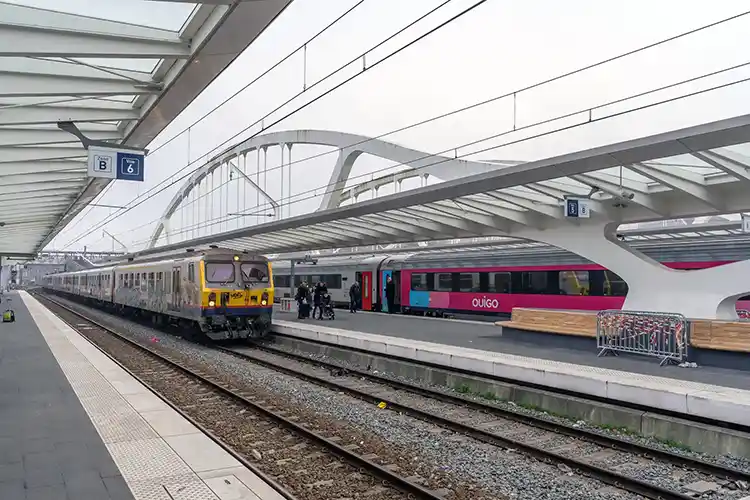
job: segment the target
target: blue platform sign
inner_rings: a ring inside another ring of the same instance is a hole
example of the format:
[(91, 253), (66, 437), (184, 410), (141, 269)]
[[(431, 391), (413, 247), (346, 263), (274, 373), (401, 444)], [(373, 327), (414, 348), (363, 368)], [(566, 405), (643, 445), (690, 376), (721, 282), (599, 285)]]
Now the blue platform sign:
[(117, 179), (144, 182), (144, 155), (127, 152), (117, 152)]
[(572, 198), (567, 198), (565, 201), (565, 216), (573, 218), (590, 218), (590, 212), (588, 200)]
[(94, 177), (143, 182), (144, 178), (145, 155), (137, 151), (91, 146), (88, 151), (88, 173), (89, 177)]

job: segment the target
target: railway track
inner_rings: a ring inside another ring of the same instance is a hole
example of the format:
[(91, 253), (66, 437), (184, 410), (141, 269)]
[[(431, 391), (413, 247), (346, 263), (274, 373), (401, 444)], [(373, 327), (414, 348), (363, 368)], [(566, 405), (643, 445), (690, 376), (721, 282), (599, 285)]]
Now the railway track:
[[(685, 486), (702, 481), (710, 485), (745, 485), (750, 483), (750, 473), (584, 429), (560, 424), (534, 416), (514, 412), (485, 403), (433, 390), (332, 363), (310, 358), (266, 345), (252, 347), (216, 347), (224, 352), (307, 381), (398, 411), (490, 444), (524, 452), (542, 461), (556, 464), (564, 471), (584, 474), (611, 485), (648, 498), (665, 500), (694, 498), (696, 494)], [(742, 498), (748, 493), (736, 486), (736, 491), (727, 490), (722, 498)]]
[(44, 294), (34, 293), (35, 297), (82, 335), (191, 421), (197, 423), (219, 444), (252, 469), (288, 499), (365, 498), (374, 500), (413, 499), (443, 500), (447, 492), (433, 491), (390, 469), (388, 464), (377, 464), (375, 456), (358, 454), (354, 443), (344, 443), (339, 436), (327, 435), (325, 427), (317, 422), (298, 421), (297, 417), (289, 412), (234, 386), (231, 380), (173, 359), (164, 353), (142, 345), (87, 316)]

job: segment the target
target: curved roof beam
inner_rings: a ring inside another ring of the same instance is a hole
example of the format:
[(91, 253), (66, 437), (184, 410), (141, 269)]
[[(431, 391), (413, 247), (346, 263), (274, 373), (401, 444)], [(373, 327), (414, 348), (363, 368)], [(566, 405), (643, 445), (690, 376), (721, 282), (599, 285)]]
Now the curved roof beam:
[(263, 190), (233, 162), (233, 157), (224, 162), (218, 162), (205, 165), (191, 175), (176, 194), (172, 198), (152, 234), (148, 248), (154, 248), (160, 236), (172, 215), (175, 213), (182, 203), (197, 186), (207, 177), (220, 167), (225, 164), (229, 165), (231, 169), (239, 173), (240, 177), (253, 186), (257, 191), (271, 206), (275, 216), (279, 215), (279, 204)]
[[(406, 165), (413, 171), (419, 170), (419, 175), (430, 174), (445, 180), (453, 180), (466, 176), (490, 172), (510, 165), (499, 163), (490, 163), (462, 160), (440, 155), (433, 155), (383, 140), (360, 135), (334, 131), (310, 129), (274, 132), (251, 138), (228, 149), (213, 158), (209, 163), (220, 162), (251, 150), (281, 144), (300, 144), (330, 146), (340, 149), (337, 163), (328, 185), (337, 187), (326, 194), (319, 209), (334, 208), (340, 205), (344, 186), (349, 177), (354, 162), (360, 154), (365, 153)], [(394, 175), (405, 176), (404, 171), (381, 177), (385, 184), (392, 181)]]

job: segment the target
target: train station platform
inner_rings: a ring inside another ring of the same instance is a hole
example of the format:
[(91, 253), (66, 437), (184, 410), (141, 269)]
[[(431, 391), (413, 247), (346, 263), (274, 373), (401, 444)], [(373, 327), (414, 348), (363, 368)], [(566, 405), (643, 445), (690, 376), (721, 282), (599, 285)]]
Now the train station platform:
[(750, 391), (744, 389), (750, 388), (750, 372), (712, 367), (685, 368), (674, 366), (662, 366), (653, 358), (632, 356), (598, 357), (595, 348), (588, 352), (558, 344), (539, 344), (539, 337), (529, 341), (503, 337), (501, 329), (491, 323), (362, 312), (355, 313), (339, 312), (334, 321), (298, 320), (293, 314), (277, 314), (274, 320), (274, 331), (306, 340), (320, 341), (376, 353), (394, 355), (404, 358), (511, 380), (516, 380), (591, 396), (646, 406), (657, 409), (747, 426), (750, 422)]
[(6, 310), (8, 296), (16, 315), (16, 323), (0, 323), (0, 498), (4, 500), (26, 499), (169, 500), (182, 499), (238, 500), (281, 499), (279, 494), (99, 350), (24, 291), (4, 295), (0, 308)]

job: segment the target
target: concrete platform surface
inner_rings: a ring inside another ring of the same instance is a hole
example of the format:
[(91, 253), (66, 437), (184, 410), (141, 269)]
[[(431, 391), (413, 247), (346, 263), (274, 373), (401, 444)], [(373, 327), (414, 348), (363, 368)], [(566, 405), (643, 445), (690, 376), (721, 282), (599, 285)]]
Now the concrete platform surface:
[(228, 500), (281, 500), (281, 496), (259, 478), (26, 292), (13, 295), (16, 323), (0, 325), (0, 384), (3, 403), (0, 407), (0, 500), (39, 498), (43, 499)]
[[(452, 329), (452, 336), (477, 336), (475, 325), (461, 324), (438, 326), (440, 320), (426, 320), (421, 324), (415, 319), (397, 318), (380, 315), (361, 315), (358, 320), (369, 316), (368, 323), (375, 323), (382, 331), (389, 327), (389, 322), (400, 321), (397, 334), (391, 335), (368, 333), (341, 328), (340, 316), (348, 319), (349, 313), (338, 315), (335, 321), (287, 321), (288, 315), (278, 315), (274, 320), (274, 331), (302, 339), (325, 342), (346, 347), (405, 358), (512, 380), (517, 380), (614, 400), (645, 405), (653, 408), (750, 426), (750, 391), (725, 386), (641, 373), (507, 353), (497, 352), (404, 338), (432, 328), (438, 338), (446, 338), (446, 330)], [(750, 376), (745, 376), (745, 387), (750, 387)], [(655, 359), (651, 358), (649, 362), (661, 369)], [(692, 369), (679, 369), (690, 374)], [(589, 355), (596, 360), (596, 352)], [(356, 324), (350, 318), (348, 324)]]
[(596, 357), (595, 340), (551, 334), (537, 334), (529, 332), (517, 332), (505, 335), (502, 328), (486, 322), (435, 318), (394, 314), (363, 312), (352, 314), (347, 311), (338, 311), (334, 321), (298, 320), (294, 314), (278, 313), (275, 318), (283, 321), (298, 322), (308, 325), (313, 324), (353, 331), (469, 348), (594, 367), (612, 369), (742, 389), (750, 387), (750, 370), (731, 369), (724, 366), (701, 366), (697, 369), (683, 368), (672, 365), (662, 366), (651, 357), (622, 354), (618, 356)]

